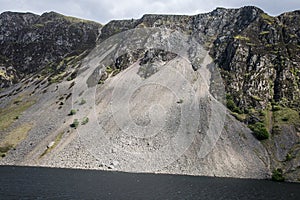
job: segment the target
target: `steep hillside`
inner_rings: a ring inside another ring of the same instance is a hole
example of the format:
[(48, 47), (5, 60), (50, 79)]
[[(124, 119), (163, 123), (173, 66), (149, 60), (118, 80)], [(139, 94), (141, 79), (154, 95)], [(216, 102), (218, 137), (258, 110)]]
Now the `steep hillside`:
[[(300, 181), (300, 127), (299, 108), (300, 38), (299, 25), (300, 11), (285, 13), (277, 17), (272, 17), (255, 7), (245, 7), (238, 9), (227, 9), (219, 8), (209, 13), (192, 16), (160, 15), (144, 15), (141, 19), (112, 21), (102, 27), (96, 23), (63, 16), (53, 12), (40, 15), (5, 12), (0, 15), (1, 28), (0, 37), (1, 84), (0, 123), (2, 164), (43, 165), (47, 166), (107, 169), (115, 169), (125, 171), (179, 173), (202, 175), (258, 178), (269, 178), (273, 173), (273, 178)], [(228, 107), (227, 113), (221, 103)]]
[(0, 70), (0, 77), (1, 83), (0, 87), (6, 87), (18, 82), (24, 77), (41, 70), (44, 70), (44, 73), (60, 71), (65, 70), (60, 68), (59, 63), (64, 59), (69, 59), (73, 56), (77, 56), (83, 53), (87, 54), (87, 52), (95, 46), (95, 42), (101, 25), (93, 22), (65, 16), (54, 12), (45, 13), (40, 16), (29, 13), (21, 13), (5, 12), (0, 15)]

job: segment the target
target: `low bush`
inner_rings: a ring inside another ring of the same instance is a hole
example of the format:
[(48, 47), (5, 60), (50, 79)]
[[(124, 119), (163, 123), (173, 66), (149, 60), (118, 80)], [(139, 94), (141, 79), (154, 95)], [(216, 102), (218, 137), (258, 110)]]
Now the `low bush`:
[(75, 115), (76, 114), (76, 110), (74, 109), (72, 109), (69, 114), (71, 117), (71, 115)]
[(86, 100), (82, 99), (81, 98), (81, 103), (80, 101), (79, 105), (82, 105), (86, 103)]
[(87, 124), (89, 122), (89, 118), (88, 117), (84, 117), (81, 123), (83, 125)]
[(79, 123), (78, 119), (74, 119), (73, 123), (69, 126), (76, 129), (79, 125)]
[(285, 179), (283, 175), (283, 171), (279, 168), (278, 168), (274, 170), (273, 169), (272, 176), (272, 180), (275, 181), (283, 182)]
[(256, 122), (255, 124), (249, 125), (249, 127), (253, 132), (255, 137), (259, 140), (264, 140), (269, 138), (269, 133), (264, 124), (260, 122)]

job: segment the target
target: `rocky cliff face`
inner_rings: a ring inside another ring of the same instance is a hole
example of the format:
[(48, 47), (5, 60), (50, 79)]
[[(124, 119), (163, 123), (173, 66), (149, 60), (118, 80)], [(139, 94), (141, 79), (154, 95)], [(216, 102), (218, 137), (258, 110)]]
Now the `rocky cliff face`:
[[(113, 21), (104, 26), (100, 38), (104, 39), (113, 34), (133, 28), (146, 27), (164, 27), (182, 31), (196, 38), (198, 42), (206, 47), (221, 72), (227, 92), (227, 106), (231, 110), (231, 114), (254, 130), (256, 126), (261, 126), (272, 139), (264, 142), (272, 158), (272, 165), (280, 168), (284, 168), (287, 174), (292, 173), (294, 177), (299, 177), (299, 132), (300, 128), (299, 111), (300, 94), (299, 85), (300, 68), (299, 64), (300, 38), (298, 24), (300, 15), (298, 11), (283, 14), (274, 18), (255, 7), (249, 6), (238, 9), (228, 9), (218, 8), (210, 13), (191, 16), (153, 15), (145, 15), (140, 20)], [(294, 159), (291, 164), (290, 158)]]
[[(72, 88), (78, 84), (77, 77), (92, 65), (83, 59), (92, 48), (98, 45), (94, 53), (107, 54), (101, 47), (103, 41), (118, 33), (136, 28), (160, 27), (181, 31), (189, 38), (193, 38), (209, 52), (225, 83), (227, 106), (231, 115), (226, 118), (225, 127), (215, 149), (205, 158), (198, 160), (196, 154), (197, 142), (181, 157), (171, 165), (160, 170), (164, 172), (225, 176), (265, 178), (273, 172), (281, 178), (282, 173), (287, 180), (300, 181), (300, 123), (299, 112), (300, 92), (299, 87), (300, 65), (300, 35), (299, 26), (300, 12), (296, 11), (273, 17), (268, 15), (258, 8), (249, 6), (238, 9), (229, 9), (219, 8), (209, 13), (192, 16), (157, 15), (144, 15), (141, 19), (112, 21), (102, 27), (95, 23), (63, 16), (52, 12), (41, 15), (12, 13), (2, 13), (0, 17), (0, 60), (2, 67), (0, 72), (1, 88), (15, 84), (2, 92), (2, 112), (9, 111), (18, 104), (7, 103), (21, 96), (23, 102), (36, 101), (35, 105), (48, 111), (58, 109), (58, 111), (47, 116), (46, 122), (34, 117), (35, 122), (42, 125), (30, 129), (29, 136), (20, 144), (19, 151), (9, 151), (3, 162), (18, 164), (32, 164), (31, 159), (39, 165), (103, 168), (116, 166), (110, 164), (112, 159), (118, 160), (118, 170), (133, 171), (136, 166), (128, 166), (116, 149), (106, 149), (101, 161), (88, 156), (73, 133), (75, 131), (68, 126), (72, 123), (66, 115), (71, 109), (70, 97), (74, 98)], [(110, 57), (110, 62), (103, 62), (93, 74), (101, 73), (98, 90), (102, 93), (98, 96), (99, 104), (97, 110), (106, 121), (103, 126), (110, 130), (112, 135), (117, 135), (116, 125), (104, 112), (109, 105), (112, 90), (120, 76), (132, 78), (127, 71), (137, 69), (139, 76), (147, 79), (156, 73), (164, 73), (158, 66), (168, 66), (176, 60), (176, 53), (150, 50), (145, 47), (134, 52), (128, 51), (120, 57)], [(128, 151), (145, 151), (137, 141), (121, 137), (122, 148), (129, 148)], [(8, 134), (27, 120), (21, 119), (12, 119), (11, 128), (7, 126), (4, 135)], [(159, 89), (155, 97), (164, 102), (170, 102)], [(33, 106), (26, 116), (30, 117), (39, 111)], [(192, 63), (193, 74), (201, 73), (198, 67)], [(141, 99), (137, 99), (133, 104), (142, 106)], [(31, 101), (25, 98), (28, 93), (34, 97)], [(50, 141), (54, 141), (47, 150), (43, 149)], [(149, 146), (157, 145), (151, 141)], [(136, 141), (137, 147), (131, 147)]]
[(45, 13), (41, 16), (29, 13), (21, 13), (5, 12), (0, 15), (0, 65), (1, 69), (0, 73), (1, 87), (6, 87), (21, 80), (25, 76), (46, 68), (53, 71), (58, 70), (52, 66), (57, 66), (64, 58), (72, 56), (77, 56), (93, 48), (101, 25), (97, 23), (65, 16), (54, 12)]

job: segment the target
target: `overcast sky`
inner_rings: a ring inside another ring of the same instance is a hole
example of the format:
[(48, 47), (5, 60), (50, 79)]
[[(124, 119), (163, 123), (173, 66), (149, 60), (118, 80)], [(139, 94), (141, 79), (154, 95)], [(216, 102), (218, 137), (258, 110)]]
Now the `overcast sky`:
[(0, 0), (0, 12), (8, 11), (31, 12), (38, 14), (51, 11), (55, 11), (63, 14), (96, 21), (102, 23), (106, 23), (112, 19), (139, 18), (144, 14), (148, 13), (171, 14), (185, 14), (192, 15), (211, 11), (217, 7), (235, 8), (247, 5), (254, 5), (259, 7), (271, 15), (278, 15), (283, 12), (296, 10), (300, 10), (300, 0), (228, 0), (224, 1), (218, 0), (78, 0), (74, 1), (70, 0)]

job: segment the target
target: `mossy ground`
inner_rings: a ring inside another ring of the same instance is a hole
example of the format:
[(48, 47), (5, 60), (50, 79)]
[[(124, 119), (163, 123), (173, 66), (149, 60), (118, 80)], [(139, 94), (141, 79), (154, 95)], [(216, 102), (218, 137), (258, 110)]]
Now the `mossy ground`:
[(5, 130), (10, 127), (11, 124), (25, 111), (34, 104), (35, 104), (35, 101), (33, 100), (24, 100), (23, 97), (20, 96), (11, 102), (8, 106), (3, 109), (0, 109), (0, 132)]
[(32, 129), (33, 125), (34, 124), (28, 123), (24, 124), (22, 124), (22, 125), (16, 128), (7, 134), (4, 138), (0, 143), (0, 152), (2, 158), (3, 156), (3, 155), (11, 149), (14, 148), (27, 137), (29, 131)]
[(42, 157), (53, 150), (59, 143), (61, 140), (64, 134), (64, 132), (60, 132), (55, 138), (54, 143), (51, 147), (48, 148), (40, 155), (40, 159)]
[(273, 111), (274, 119), (274, 124), (278, 125), (280, 125), (278, 126), (287, 124), (290, 125), (300, 125), (300, 120), (299, 113), (296, 111), (290, 108), (284, 107), (280, 107), (280, 109), (274, 112)]

